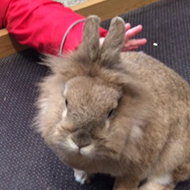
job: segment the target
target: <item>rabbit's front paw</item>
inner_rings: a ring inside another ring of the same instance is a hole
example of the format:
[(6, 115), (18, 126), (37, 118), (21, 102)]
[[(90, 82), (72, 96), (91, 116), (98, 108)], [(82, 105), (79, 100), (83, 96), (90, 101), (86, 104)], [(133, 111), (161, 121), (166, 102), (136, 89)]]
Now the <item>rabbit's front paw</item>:
[(74, 176), (76, 181), (83, 185), (83, 184), (88, 183), (90, 183), (90, 180), (92, 175), (91, 175), (84, 171), (80, 170), (74, 169)]
[(138, 189), (141, 190), (174, 190), (175, 186), (175, 184), (173, 183), (166, 185), (156, 184), (158, 183), (147, 182), (147, 183), (143, 185)]
[(139, 190), (174, 190), (175, 186), (175, 184), (173, 182), (173, 178), (171, 174), (169, 173), (164, 173), (166, 174), (152, 175), (147, 181), (147, 182), (140, 187)]

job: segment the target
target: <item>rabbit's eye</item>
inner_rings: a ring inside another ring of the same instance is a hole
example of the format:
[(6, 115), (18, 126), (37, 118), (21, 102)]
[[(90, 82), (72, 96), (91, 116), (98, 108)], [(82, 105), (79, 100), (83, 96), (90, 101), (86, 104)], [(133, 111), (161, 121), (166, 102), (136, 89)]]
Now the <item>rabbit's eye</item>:
[(116, 112), (116, 108), (113, 109), (108, 113), (107, 118), (108, 119), (112, 117), (115, 113)]
[(68, 107), (68, 101), (69, 100), (65, 99), (65, 106)]

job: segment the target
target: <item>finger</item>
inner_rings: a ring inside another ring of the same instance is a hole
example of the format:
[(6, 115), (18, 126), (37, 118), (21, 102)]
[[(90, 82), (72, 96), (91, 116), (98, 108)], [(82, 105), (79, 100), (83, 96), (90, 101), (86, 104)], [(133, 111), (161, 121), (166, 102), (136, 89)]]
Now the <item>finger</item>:
[(124, 47), (128, 48), (134, 46), (141, 46), (147, 43), (147, 41), (144, 37), (143, 39), (137, 39), (129, 40), (126, 44), (125, 42)]
[(106, 38), (102, 37), (99, 39), (99, 46), (101, 47), (102, 46), (105, 39)]
[(140, 46), (133, 46), (128, 48), (130, 49), (128, 51), (134, 50), (138, 48)]
[(136, 49), (140, 46), (132, 46), (134, 47), (124, 48), (120, 51), (124, 52), (131, 51)]
[(126, 23), (125, 26), (125, 31), (127, 31), (131, 28), (131, 24), (130, 23)]
[(137, 25), (139, 26), (136, 26), (132, 28), (127, 31), (126, 31), (125, 35), (125, 39), (127, 40), (133, 37), (141, 31), (142, 31), (143, 28), (142, 25)]

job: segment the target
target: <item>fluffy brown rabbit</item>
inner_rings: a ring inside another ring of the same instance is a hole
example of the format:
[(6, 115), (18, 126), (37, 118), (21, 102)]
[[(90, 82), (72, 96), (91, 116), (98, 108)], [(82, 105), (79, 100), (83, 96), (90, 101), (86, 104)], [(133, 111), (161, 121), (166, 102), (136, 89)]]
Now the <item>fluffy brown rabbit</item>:
[[(177, 183), (187, 179), (190, 175), (190, 87), (180, 76), (157, 60), (141, 52), (137, 53), (133, 52), (121, 53), (121, 49), (123, 45), (125, 31), (123, 19), (117, 17), (112, 19), (110, 28), (102, 46), (99, 46), (99, 35), (98, 30), (100, 19), (95, 16), (90, 16), (85, 21), (83, 32), (82, 42), (78, 49), (64, 58), (54, 57), (49, 57), (44, 61), (51, 67), (52, 73), (40, 83), (40, 95), (37, 103), (38, 109), (38, 113), (35, 119), (38, 132), (40, 132), (45, 141), (64, 163), (74, 168), (76, 180), (82, 183), (88, 180), (89, 175), (96, 173), (102, 173), (109, 174), (115, 177), (114, 190), (173, 190)], [(146, 178), (146, 182), (139, 187), (139, 183)]]

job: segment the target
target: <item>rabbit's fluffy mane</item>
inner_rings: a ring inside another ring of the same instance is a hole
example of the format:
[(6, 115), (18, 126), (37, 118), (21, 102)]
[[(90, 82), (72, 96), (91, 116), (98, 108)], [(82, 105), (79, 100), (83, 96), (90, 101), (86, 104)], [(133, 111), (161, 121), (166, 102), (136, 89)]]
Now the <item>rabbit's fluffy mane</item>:
[[(72, 52), (68, 57), (62, 58), (52, 56), (48, 56), (46, 60), (45, 61), (51, 68), (53, 76), (54, 75), (55, 75), (65, 82), (66, 82), (71, 79), (77, 77), (86, 77), (99, 79), (102, 83), (115, 89), (121, 91), (122, 89), (123, 84), (127, 82), (127, 79), (125, 75), (126, 74), (124, 70), (119, 66), (119, 63), (108, 68), (98, 64), (98, 60), (93, 63), (89, 60), (84, 57), (80, 57), (82, 56), (80, 54), (76, 54), (76, 52)], [(129, 75), (128, 80), (131, 80), (131, 77)]]

